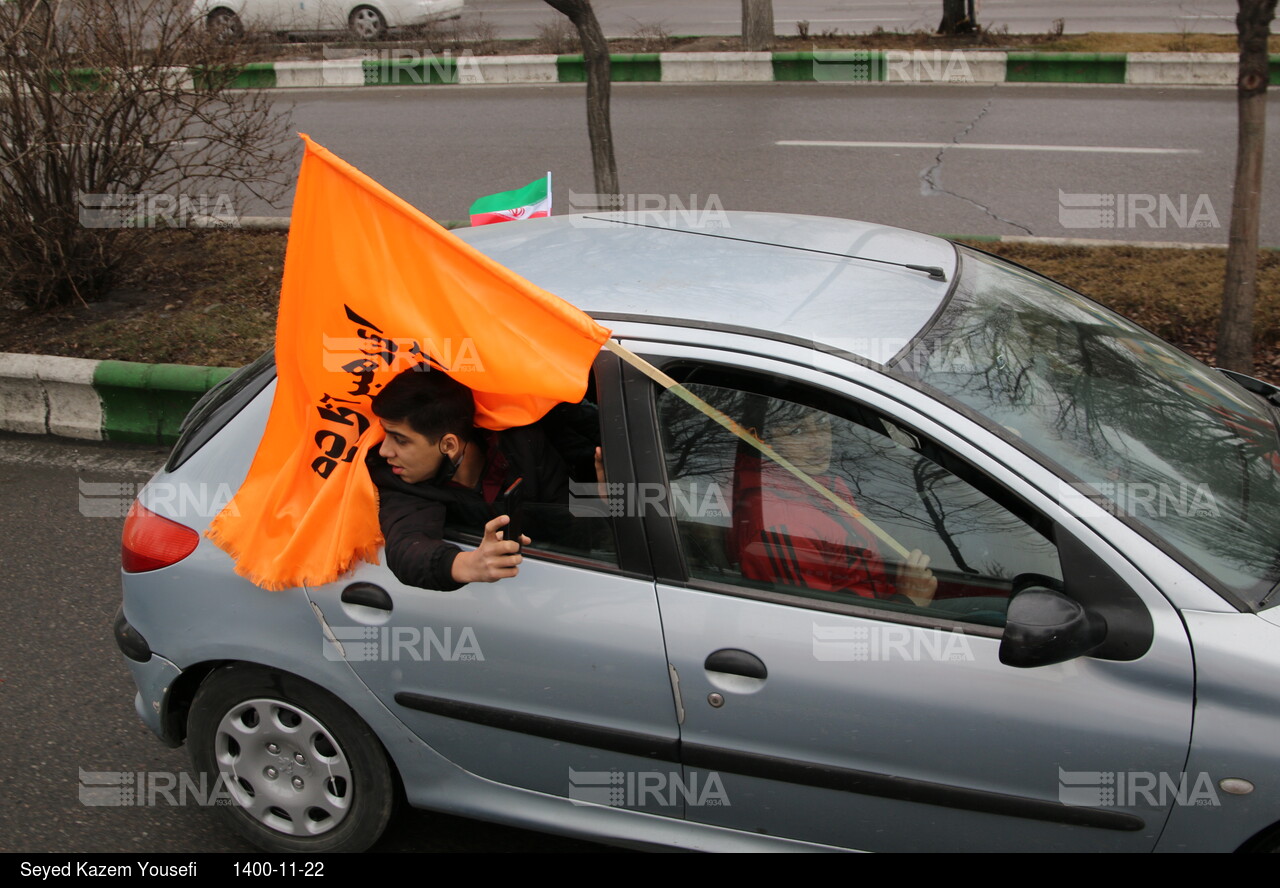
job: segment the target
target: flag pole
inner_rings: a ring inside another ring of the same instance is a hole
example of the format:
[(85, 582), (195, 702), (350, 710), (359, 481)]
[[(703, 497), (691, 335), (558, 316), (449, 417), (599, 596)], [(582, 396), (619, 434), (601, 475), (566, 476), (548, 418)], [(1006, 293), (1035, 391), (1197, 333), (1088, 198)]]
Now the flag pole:
[(781, 455), (776, 450), (728, 416), (700, 398), (674, 379), (611, 338), (603, 346), (644, 374), (663, 388), (701, 412), (794, 476), (855, 520), (889, 546), (904, 559), (909, 558), (909, 551), (872, 520), (850, 503), (839, 497)]

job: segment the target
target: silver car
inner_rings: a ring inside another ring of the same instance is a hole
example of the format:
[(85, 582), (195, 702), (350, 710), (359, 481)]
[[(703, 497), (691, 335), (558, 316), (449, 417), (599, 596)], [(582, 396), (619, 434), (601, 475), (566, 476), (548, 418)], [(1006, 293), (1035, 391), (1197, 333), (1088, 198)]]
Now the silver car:
[[(195, 407), (166, 466), (141, 493), (124, 532), (124, 599), (116, 634), (138, 687), (137, 713), (167, 744), (188, 744), (196, 771), (223, 786), (231, 802), (214, 812), (262, 848), (287, 851), (362, 850), (378, 840), (400, 794), (413, 806), (625, 845), (720, 850), (1026, 851), (1277, 850), (1280, 833), (1280, 451), (1275, 388), (1208, 368), (1095, 303), (1021, 267), (929, 236), (854, 221), (752, 213), (565, 216), (463, 231), (461, 237), (526, 278), (585, 309), (684, 388), (666, 388), (607, 350), (596, 360), (588, 398), (598, 406), (607, 485), (579, 474), (569, 503), (543, 504), (581, 532), (541, 540), (535, 513), (519, 577), (445, 593), (402, 586), (384, 565), (365, 564), (334, 584), (268, 593), (235, 576), (230, 558), (200, 535), (246, 474), (270, 406), (275, 371), (269, 354), (230, 378)], [(798, 470), (794, 474), (711, 418), (718, 410)], [(474, 546), (476, 527), (449, 527), (451, 539)]]

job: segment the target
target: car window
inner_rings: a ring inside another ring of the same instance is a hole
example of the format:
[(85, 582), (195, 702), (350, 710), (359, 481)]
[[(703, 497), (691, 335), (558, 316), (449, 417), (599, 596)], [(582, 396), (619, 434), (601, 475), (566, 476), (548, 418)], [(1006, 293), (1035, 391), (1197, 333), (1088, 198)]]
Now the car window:
[(276, 376), (273, 348), (226, 378), (203, 395), (183, 420), (178, 439), (166, 463), (166, 471), (175, 471), (220, 431), (235, 416), (259, 394)]
[(1064, 476), (1060, 497), (1093, 511), (1100, 507), (1141, 532), (1234, 603), (1260, 606), (1280, 580), (1280, 549), (1269, 521), (1280, 506), (1280, 443), (1273, 406), (1133, 324), (1059, 284), (989, 256), (961, 248), (962, 270), (952, 300), (933, 326), (900, 357), (893, 369), (978, 413), (991, 429)]
[[(599, 409), (594, 380), (581, 404), (558, 404), (523, 436), (528, 446), (514, 447), (504, 443), (502, 434), (489, 439), (490, 460), (518, 459), (517, 454), (536, 456), (536, 464), (500, 470), (504, 488), (517, 476), (523, 477), (521, 488), (533, 492), (520, 498), (515, 509), (523, 533), (532, 540), (527, 552), (569, 556), (617, 566), (618, 554), (613, 523), (599, 490), (595, 467), (595, 449), (601, 443)], [(450, 506), (446, 514), (445, 533), (448, 538), (465, 542), (477, 542), (487, 521), (509, 511), (500, 496), (492, 502), (471, 501)]]
[(1047, 524), (1021, 517), (988, 493), (991, 485), (952, 457), (890, 419), (820, 392), (779, 388), (775, 381), (742, 379), (713, 385), (688, 379), (687, 388), (773, 449), (782, 460), (773, 460), (670, 391), (659, 395), (658, 405), (671, 507), (690, 577), (751, 589), (765, 589), (808, 598), (1001, 626), (1015, 579), (1032, 574), (1060, 583), (1062, 570)]

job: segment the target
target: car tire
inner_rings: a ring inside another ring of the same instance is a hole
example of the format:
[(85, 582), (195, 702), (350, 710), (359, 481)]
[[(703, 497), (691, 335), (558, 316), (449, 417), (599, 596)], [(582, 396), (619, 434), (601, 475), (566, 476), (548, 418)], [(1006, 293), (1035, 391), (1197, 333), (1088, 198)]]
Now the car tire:
[(398, 796), (397, 782), (380, 741), (352, 710), (329, 693), (298, 677), (253, 666), (234, 664), (212, 673), (197, 691), (188, 715), (188, 744), (195, 771), (218, 800), (217, 812), (234, 831), (267, 852), (361, 852), (376, 842), (393, 816)]
[(350, 14), (348, 21), (349, 29), (356, 38), (364, 40), (375, 40), (382, 39), (388, 31), (386, 20), (380, 12), (372, 7), (362, 5), (355, 8)]
[(221, 43), (235, 43), (244, 37), (244, 29), (242, 21), (236, 13), (223, 7), (210, 12), (206, 19), (206, 27), (208, 32), (217, 41)]

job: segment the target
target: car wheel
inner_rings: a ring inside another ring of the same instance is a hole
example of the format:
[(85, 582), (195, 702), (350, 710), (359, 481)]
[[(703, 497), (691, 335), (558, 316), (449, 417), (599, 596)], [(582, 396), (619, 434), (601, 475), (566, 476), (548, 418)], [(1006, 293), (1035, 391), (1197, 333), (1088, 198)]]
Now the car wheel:
[(359, 6), (351, 12), (349, 19), (349, 28), (357, 38), (365, 40), (381, 39), (387, 33), (387, 26), (384, 16), (377, 10), (368, 6)]
[(240, 40), (244, 34), (244, 27), (238, 15), (230, 10), (226, 9), (216, 9), (207, 16), (206, 23), (207, 31), (219, 42), (231, 43)]
[(397, 796), (395, 779), (379, 740), (349, 707), (321, 689), (297, 677), (251, 666), (233, 665), (211, 674), (198, 689), (188, 716), (188, 744), (195, 769), (222, 802), (216, 810), (235, 831), (259, 847), (272, 852), (336, 852), (365, 850), (379, 838), (393, 814)]

